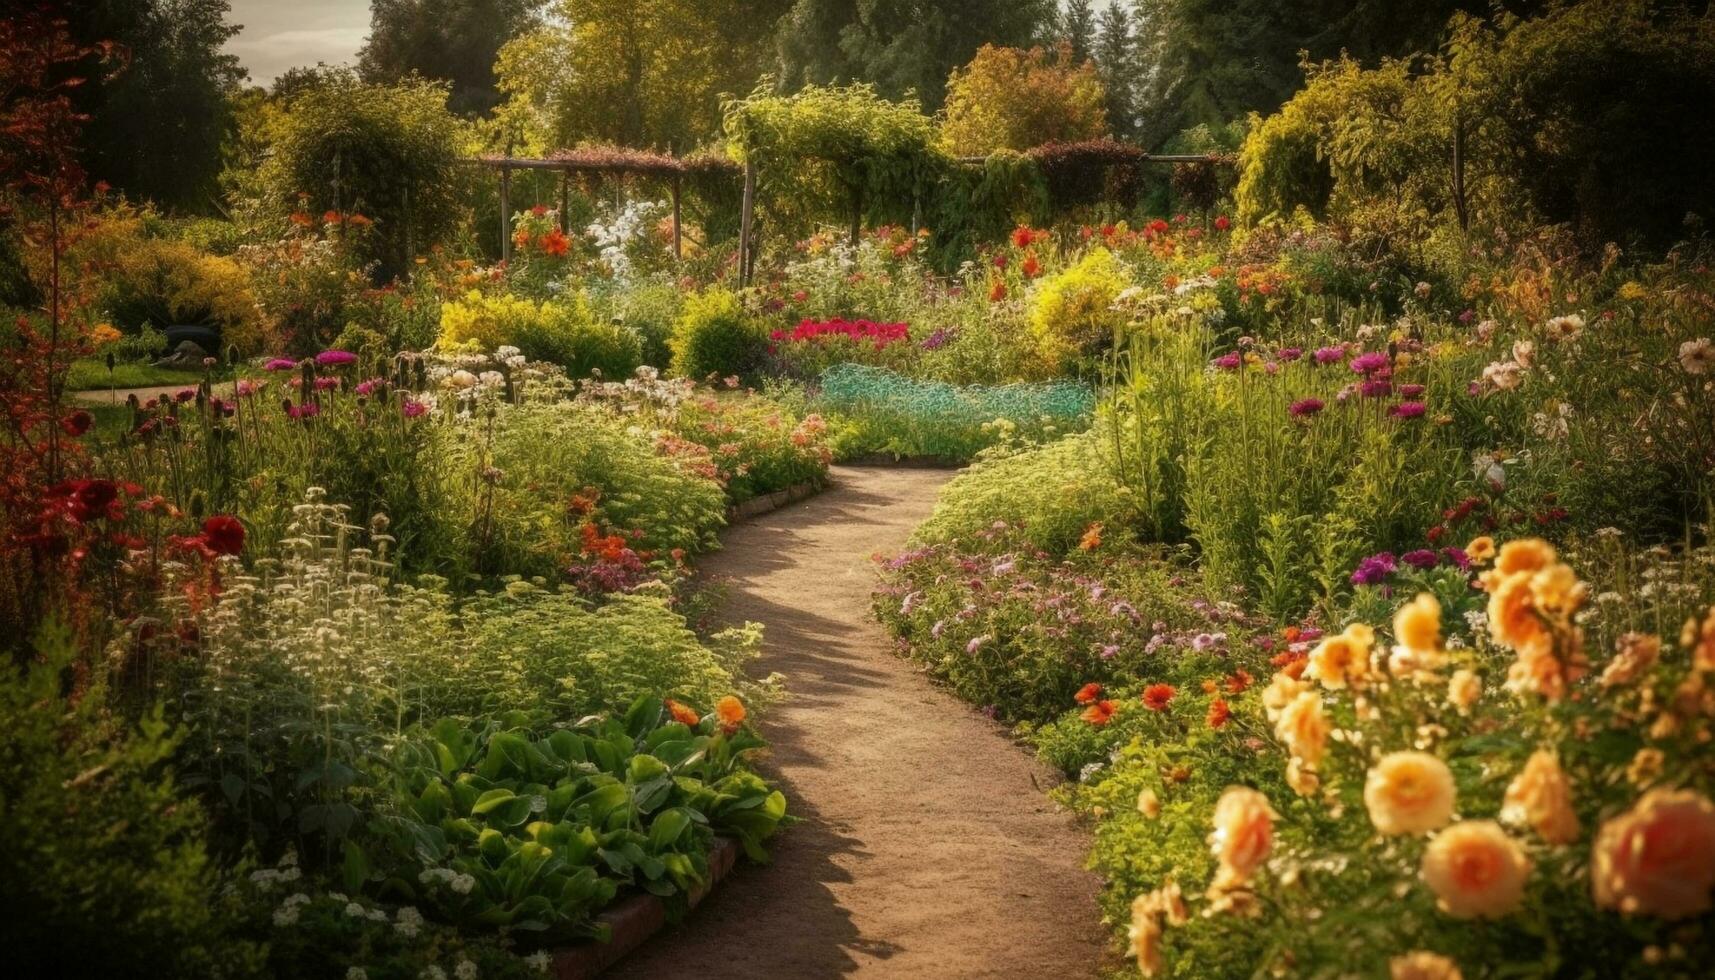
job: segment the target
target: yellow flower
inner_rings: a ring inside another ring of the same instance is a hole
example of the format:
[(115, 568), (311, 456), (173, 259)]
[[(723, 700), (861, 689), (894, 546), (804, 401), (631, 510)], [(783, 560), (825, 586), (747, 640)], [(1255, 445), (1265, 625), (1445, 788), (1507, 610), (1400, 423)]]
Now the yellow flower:
[(1159, 976), (1164, 968), (1161, 950), (1162, 927), (1159, 916), (1149, 904), (1150, 895), (1141, 895), (1133, 902), (1133, 919), (1128, 929), (1130, 955), (1136, 959), (1141, 975), (1146, 978)]
[(1425, 882), (1438, 899), (1438, 906), (1448, 915), (1462, 919), (1478, 917), (1494, 918), (1506, 915), (1519, 906), (1531, 864), (1521, 848), (1494, 821), (1464, 821), (1446, 828), (1433, 839), (1423, 854), (1420, 871)]
[(1314, 691), (1303, 691), (1281, 710), (1276, 721), (1276, 735), (1294, 757), (1313, 767), (1320, 763), (1324, 755), (1331, 726), (1324, 712), (1320, 695)]
[(1606, 667), (1600, 678), (1601, 687), (1607, 688), (1632, 683), (1656, 663), (1661, 649), (1661, 638), (1650, 634), (1626, 633), (1619, 638), (1616, 645), (1616, 656)]
[(1353, 623), (1340, 634), (1324, 638), (1312, 651), (1305, 672), (1306, 676), (1319, 680), (1326, 688), (1337, 689), (1360, 685), (1369, 674), (1369, 662), (1374, 636), (1373, 630), (1366, 625)]
[(1138, 793), (1137, 808), (1140, 814), (1149, 819), (1154, 819), (1160, 815), (1161, 805), (1158, 797), (1152, 789), (1145, 788)]
[(1300, 796), (1308, 797), (1316, 793), (1320, 787), (1320, 780), (1317, 774), (1298, 757), (1293, 757), (1288, 763), (1285, 779), (1289, 786)]
[(1630, 810), (1604, 823), (1596, 838), (1591, 863), (1592, 893), (1597, 906), (1617, 909), (1628, 914), (1648, 914), (1672, 921), (1702, 914), (1711, 908), (1711, 892), (1715, 887), (1715, 805), (1696, 791), (1656, 789), (1645, 794)]
[(1439, 829), (1451, 821), (1455, 798), (1455, 786), (1451, 772), (1444, 762), (1432, 754), (1413, 751), (1399, 751), (1385, 756), (1368, 772), (1364, 792), (1364, 800), (1373, 824), (1384, 835), (1419, 834)]
[(1455, 672), (1449, 681), (1448, 692), (1448, 701), (1456, 707), (1461, 714), (1468, 714), (1469, 710), (1479, 700), (1482, 690), (1481, 680), (1473, 670), (1462, 669)]
[(1503, 577), (1491, 592), (1487, 606), (1487, 614), (1491, 633), (1495, 641), (1518, 652), (1522, 655), (1548, 651), (1551, 646), (1551, 636), (1537, 612), (1534, 593), (1531, 588), (1531, 574), (1511, 574)]
[(1545, 842), (1552, 844), (1567, 844), (1577, 840), (1581, 828), (1572, 804), (1571, 785), (1555, 754), (1547, 750), (1537, 750), (1530, 758), (1524, 767), (1508, 786), (1500, 814), (1501, 821), (1514, 825), (1531, 827)]
[(1209, 837), (1210, 849), (1220, 864), (1214, 887), (1224, 890), (1242, 885), (1247, 882), (1267, 857), (1271, 848), (1274, 813), (1267, 798), (1256, 790), (1240, 786), (1233, 786), (1226, 789), (1218, 801), (1213, 816), (1214, 829)]
[(1465, 549), (1466, 555), (1473, 564), (1481, 565), (1486, 563), (1494, 557), (1496, 553), (1495, 543), (1492, 537), (1484, 535), (1476, 538), (1469, 542)]
[(1270, 685), (1263, 691), (1261, 698), (1269, 721), (1276, 721), (1281, 711), (1302, 693), (1309, 689), (1308, 685), (1284, 672), (1277, 672), (1271, 680)]
[(1546, 567), (1556, 561), (1556, 552), (1546, 541), (1532, 538), (1509, 541), (1500, 548), (1496, 564), (1496, 570), (1505, 575), (1526, 571), (1536, 571)]
[(1446, 661), (1442, 648), (1441, 623), (1441, 605), (1430, 593), (1420, 593), (1416, 598), (1400, 607), (1393, 617), (1393, 630), (1397, 642), (1390, 660), (1390, 670), (1399, 675), (1420, 671), (1438, 670)]
[(1417, 951), (1390, 959), (1390, 980), (1462, 980), (1462, 975), (1456, 963), (1448, 957), (1428, 951)]

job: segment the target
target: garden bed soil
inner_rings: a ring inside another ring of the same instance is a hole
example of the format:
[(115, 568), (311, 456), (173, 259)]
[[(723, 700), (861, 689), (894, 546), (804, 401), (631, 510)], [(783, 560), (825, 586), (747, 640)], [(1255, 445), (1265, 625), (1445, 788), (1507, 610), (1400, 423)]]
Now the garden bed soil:
[(728, 507), (728, 524), (763, 515), (812, 496), (827, 488), (826, 478), (802, 482), (778, 491), (756, 496)]
[(1111, 964), (1097, 901), (1099, 881), (1081, 866), (1090, 841), (1076, 821), (1041, 792), (1057, 778), (1010, 738), (1006, 729), (934, 684), (901, 657), (869, 612), (876, 552), (895, 552), (930, 511), (948, 474), (939, 469), (838, 467), (828, 490), (799, 504), (734, 526), (723, 535), (725, 548), (699, 562), (703, 572), (729, 584), (724, 619), (765, 623), (764, 655), (755, 670), (783, 672), (789, 696), (759, 719), (759, 731), (773, 746), (758, 768), (785, 792), (796, 822), (770, 841), (770, 864), (741, 864), (695, 912), (615, 965), (611, 975), (629, 980), (873, 977), (946, 978), (1092, 977)]
[[(659, 896), (638, 893), (597, 916), (596, 922), (611, 929), (608, 942), (590, 942), (554, 951), (551, 973), (555, 980), (588, 980), (598, 975), (650, 938), (668, 922), (667, 906)], [(732, 839), (717, 838), (708, 855), (709, 882), (687, 895), (689, 907), (694, 909), (734, 867), (741, 850)]]

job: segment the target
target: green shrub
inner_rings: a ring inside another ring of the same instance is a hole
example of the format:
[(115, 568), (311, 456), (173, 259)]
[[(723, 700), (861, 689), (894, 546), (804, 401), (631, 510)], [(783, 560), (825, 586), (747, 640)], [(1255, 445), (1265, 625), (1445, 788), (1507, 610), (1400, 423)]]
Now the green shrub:
[(147, 710), (136, 727), (106, 713), (104, 690), (82, 690), (69, 697), (73, 652), (69, 635), (50, 626), (37, 640), (36, 661), (20, 669), (8, 659), (0, 668), (0, 711), (7, 720), (7, 735), (0, 749), (0, 818), (6, 826), (7, 845), (0, 849), (0, 910), (10, 953), (32, 975), (202, 976), (218, 969), (244, 976), (255, 953), (237, 942), (221, 942), (216, 873), (204, 848), (204, 813), (175, 784), (166, 764), (185, 733), (169, 729), (159, 705)]
[(766, 328), (746, 312), (737, 293), (716, 288), (688, 297), (670, 340), (673, 372), (680, 377), (701, 380), (711, 377), (748, 376), (760, 368), (767, 353), (768, 339)]
[(1089, 251), (1075, 264), (1046, 280), (1037, 288), (1030, 301), (1029, 325), (1043, 356), (1051, 364), (1073, 365), (1097, 355), (1114, 345), (1125, 322), (1124, 315), (1114, 309), (1116, 299), (1132, 282), (1130, 269), (1107, 248), (1098, 247)]
[(672, 353), (669, 343), (684, 306), (684, 294), (676, 282), (645, 281), (606, 300), (600, 307), (603, 313), (637, 335), (641, 343), (641, 363), (664, 370), (671, 364)]
[(560, 365), (574, 378), (598, 374), (609, 377), (626, 377), (642, 362), (638, 335), (610, 323), (598, 323), (584, 297), (537, 302), (511, 294), (489, 295), (472, 290), (462, 299), (442, 305), (440, 346), (451, 351), (470, 344), (489, 352), (503, 346), (514, 346), (528, 358)]

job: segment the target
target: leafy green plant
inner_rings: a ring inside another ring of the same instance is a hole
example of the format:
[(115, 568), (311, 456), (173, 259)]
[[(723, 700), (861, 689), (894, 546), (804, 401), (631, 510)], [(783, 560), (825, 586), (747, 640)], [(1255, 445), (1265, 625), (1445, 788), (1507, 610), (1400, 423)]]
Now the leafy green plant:
[(747, 376), (760, 367), (767, 352), (768, 339), (765, 328), (745, 310), (739, 296), (727, 290), (716, 288), (688, 297), (669, 341), (672, 354), (672, 371), (679, 377), (702, 380), (712, 377)]

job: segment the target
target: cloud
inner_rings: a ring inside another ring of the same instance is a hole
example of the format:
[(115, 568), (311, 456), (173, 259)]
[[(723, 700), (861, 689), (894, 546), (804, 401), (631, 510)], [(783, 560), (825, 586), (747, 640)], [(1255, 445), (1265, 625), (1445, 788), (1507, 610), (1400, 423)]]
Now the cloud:
[(245, 28), (226, 44), (226, 50), (237, 56), (250, 73), (252, 83), (267, 85), (288, 68), (325, 62), (335, 64), (353, 61), (369, 34), (370, 16), (368, 0), (299, 0), (290, 3), (279, 0), (233, 0), (231, 20)]

